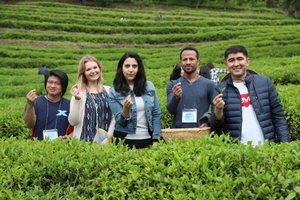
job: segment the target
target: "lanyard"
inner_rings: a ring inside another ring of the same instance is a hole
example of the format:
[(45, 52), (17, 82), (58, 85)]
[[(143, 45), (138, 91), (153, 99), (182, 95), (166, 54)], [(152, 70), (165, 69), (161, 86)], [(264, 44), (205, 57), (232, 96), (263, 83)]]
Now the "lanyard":
[[(49, 103), (48, 105), (49, 100), (47, 100), (47, 107), (46, 111), (47, 109), (46, 116), (46, 121), (45, 130), (47, 130), (47, 127), (48, 123), (47, 125), (48, 121), (48, 119), (49, 115), (48, 117), (49, 111)], [(56, 115), (55, 130), (56, 128), (58, 119), (58, 115)], [(60, 100), (59, 109), (57, 110), (60, 110), (61, 106), (62, 99)]]

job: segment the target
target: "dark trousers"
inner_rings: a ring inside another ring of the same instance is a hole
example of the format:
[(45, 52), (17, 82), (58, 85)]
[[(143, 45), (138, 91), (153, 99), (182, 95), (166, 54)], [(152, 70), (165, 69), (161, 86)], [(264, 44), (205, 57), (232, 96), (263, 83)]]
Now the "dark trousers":
[(136, 149), (147, 148), (151, 146), (152, 146), (152, 138), (140, 140), (136, 140), (126, 139), (125, 138), (127, 134), (127, 133), (122, 132), (114, 130), (113, 136), (115, 137), (115, 143), (117, 144), (122, 140), (124, 140), (124, 142), (123, 144), (127, 146), (131, 149), (135, 147)]

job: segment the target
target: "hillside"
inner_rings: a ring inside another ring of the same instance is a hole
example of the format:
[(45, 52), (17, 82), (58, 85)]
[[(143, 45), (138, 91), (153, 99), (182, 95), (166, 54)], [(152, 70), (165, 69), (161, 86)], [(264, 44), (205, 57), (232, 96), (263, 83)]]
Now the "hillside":
[[(26, 93), (35, 87), (40, 95), (44, 93), (43, 78), (37, 75), (37, 71), (42, 63), (46, 63), (49, 69), (61, 69), (68, 73), (70, 80), (69, 88), (76, 82), (77, 65), (82, 56), (90, 54), (98, 58), (104, 65), (104, 72), (105, 84), (112, 85), (118, 59), (127, 51), (134, 51), (140, 54), (145, 64), (148, 79), (154, 83), (158, 91), (161, 107), (163, 111), (163, 121), (164, 127), (168, 127), (170, 123), (170, 116), (165, 109), (166, 101), (166, 94), (165, 90), (173, 65), (179, 62), (179, 53), (182, 48), (188, 46), (196, 47), (200, 53), (201, 65), (210, 62), (214, 63), (216, 67), (223, 68), (223, 53), (226, 48), (232, 45), (239, 44), (248, 48), (251, 61), (250, 68), (261, 74), (269, 76), (276, 85), (279, 91), (287, 113), (291, 115), (290, 120), (290, 126), (299, 119), (299, 105), (292, 99), (292, 95), (286, 93), (292, 89), (297, 93), (300, 80), (300, 53), (299, 44), (300, 20), (290, 18), (283, 14), (274, 13), (240, 12), (181, 8), (163, 9), (154, 7), (146, 9), (136, 8), (132, 9), (89, 7), (68, 4), (44, 2), (23, 2), (14, 5), (4, 4), (0, 6), (0, 67), (1, 89), (0, 93), (1, 119), (5, 121), (10, 117), (19, 119), (17, 127), (21, 126)], [(298, 122), (293, 127), (293, 131), (298, 133)], [(161, 14), (164, 20), (158, 20)], [(127, 19), (121, 22), (121, 16)], [(65, 97), (70, 98), (68, 91)], [(8, 129), (4, 126), (2, 130)]]

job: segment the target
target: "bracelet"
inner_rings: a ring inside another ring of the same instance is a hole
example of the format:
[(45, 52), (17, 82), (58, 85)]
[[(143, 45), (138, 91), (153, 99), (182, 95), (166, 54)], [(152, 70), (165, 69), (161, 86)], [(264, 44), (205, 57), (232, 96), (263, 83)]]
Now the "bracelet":
[(81, 100), (81, 98), (76, 96), (75, 97), (76, 100)]

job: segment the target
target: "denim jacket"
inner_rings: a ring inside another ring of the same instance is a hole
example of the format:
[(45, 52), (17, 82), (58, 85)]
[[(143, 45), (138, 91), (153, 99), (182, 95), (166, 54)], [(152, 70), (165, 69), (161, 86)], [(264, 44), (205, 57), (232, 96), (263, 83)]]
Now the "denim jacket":
[[(113, 86), (109, 89), (109, 105), (115, 117), (116, 122), (115, 126), (115, 130), (131, 134), (135, 134), (137, 125), (137, 112), (135, 99), (134, 94), (131, 94), (131, 99), (133, 103), (133, 106), (130, 112), (130, 117), (128, 118), (124, 117), (122, 114), (124, 99), (129, 95), (125, 94), (121, 94), (116, 92)], [(152, 139), (158, 139), (158, 137), (161, 137), (161, 110), (159, 104), (158, 99), (155, 88), (152, 82), (147, 81), (147, 89), (146, 93), (142, 96), (145, 106), (147, 120), (149, 129), (152, 134)]]

